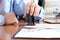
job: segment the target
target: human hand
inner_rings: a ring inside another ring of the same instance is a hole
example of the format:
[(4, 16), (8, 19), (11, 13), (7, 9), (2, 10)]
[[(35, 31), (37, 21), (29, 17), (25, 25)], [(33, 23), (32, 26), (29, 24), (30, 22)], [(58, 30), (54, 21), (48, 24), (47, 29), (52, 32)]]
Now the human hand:
[(25, 11), (24, 14), (23, 18), (24, 18), (27, 16), (25, 15), (29, 13), (32, 17), (32, 15), (36, 17), (37, 16), (39, 15), (40, 7), (38, 4), (31, 2), (29, 3), (28, 3)]
[(18, 21), (14, 13), (10, 12), (8, 13), (5, 15), (4, 14), (5, 24), (11, 25), (9, 24), (12, 24), (16, 26), (17, 26), (19, 22)]

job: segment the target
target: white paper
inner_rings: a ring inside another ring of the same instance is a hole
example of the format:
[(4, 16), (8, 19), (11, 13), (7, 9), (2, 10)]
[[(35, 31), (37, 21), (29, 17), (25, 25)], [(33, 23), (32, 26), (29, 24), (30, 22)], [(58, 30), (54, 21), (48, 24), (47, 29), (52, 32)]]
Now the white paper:
[(60, 22), (60, 19), (56, 19), (54, 20), (45, 20), (43, 21), (50, 22), (56, 22), (54, 23), (59, 22)]
[(23, 27), (34, 28), (42, 29), (47, 28), (58, 29), (60, 29), (60, 24), (37, 24), (33, 26), (25, 26)]
[(33, 29), (23, 29), (16, 34), (15, 37), (19, 37), (28, 38), (60, 38), (60, 24), (37, 24), (34, 26), (23, 26), (29, 28), (35, 28)]
[(22, 29), (22, 30), (18, 32), (15, 36), (15, 37), (19, 37), (28, 38), (60, 38), (60, 30), (58, 29), (42, 29), (44, 30), (36, 29)]

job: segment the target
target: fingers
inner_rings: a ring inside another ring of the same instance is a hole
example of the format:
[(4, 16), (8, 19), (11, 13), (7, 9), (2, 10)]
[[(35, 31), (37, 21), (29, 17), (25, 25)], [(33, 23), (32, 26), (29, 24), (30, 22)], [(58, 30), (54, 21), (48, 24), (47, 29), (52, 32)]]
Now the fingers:
[(29, 13), (30, 11), (30, 7), (31, 3), (28, 3), (26, 9), (26, 13)]
[(24, 18), (26, 17), (26, 14), (30, 13), (31, 17), (32, 15), (37, 16), (39, 15), (39, 13), (40, 9), (38, 4), (36, 4), (32, 2), (31, 2), (27, 4), (27, 7), (25, 12), (24, 13), (23, 19)]
[(26, 18), (26, 12), (25, 10), (23, 17), (24, 18)]
[(30, 13), (31, 17), (33, 14), (35, 17), (39, 15), (40, 7), (38, 4), (32, 3), (31, 4)]
[(31, 3), (30, 12), (31, 17), (32, 16), (34, 12), (35, 7), (35, 3)]
[(26, 13), (27, 15), (30, 11), (30, 5), (32, 4), (28, 3), (26, 9), (24, 13), (23, 18), (26, 18)]
[(35, 17), (39, 15), (40, 9), (38, 5), (35, 5), (35, 9), (34, 14)]

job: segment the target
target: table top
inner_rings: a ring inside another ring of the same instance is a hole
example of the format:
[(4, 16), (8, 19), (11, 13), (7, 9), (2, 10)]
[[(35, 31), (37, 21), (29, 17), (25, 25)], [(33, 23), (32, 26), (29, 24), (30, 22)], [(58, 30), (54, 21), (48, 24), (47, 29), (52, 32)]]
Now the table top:
[[(12, 38), (15, 33), (19, 30), (23, 28), (24, 25), (26, 25), (26, 22), (21, 22), (23, 21), (19, 22), (19, 25), (18, 26), (12, 25), (10, 25), (0, 26), (0, 40), (17, 40)], [(41, 22), (39, 23), (43, 24), (47, 24), (49, 23)]]

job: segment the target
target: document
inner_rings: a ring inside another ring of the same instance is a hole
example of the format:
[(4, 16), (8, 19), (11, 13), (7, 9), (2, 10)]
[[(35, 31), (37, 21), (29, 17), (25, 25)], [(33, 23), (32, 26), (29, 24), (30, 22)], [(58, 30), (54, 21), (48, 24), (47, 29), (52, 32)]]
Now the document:
[(31, 28), (35, 28), (42, 29), (49, 28), (56, 29), (60, 29), (60, 24), (37, 24), (33, 26), (25, 26), (23, 27)]
[(42, 29), (44, 30), (36, 29), (23, 29), (17, 33), (14, 37), (17, 38), (60, 38), (60, 29)]
[[(20, 29), (22, 30), (18, 32), (15, 36), (15, 37), (20, 38), (60, 38), (60, 24), (37, 24), (34, 26), (23, 26), (28, 28), (26, 28)], [(29, 28), (31, 29), (28, 29)]]

